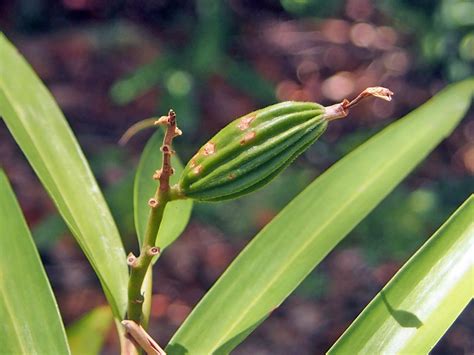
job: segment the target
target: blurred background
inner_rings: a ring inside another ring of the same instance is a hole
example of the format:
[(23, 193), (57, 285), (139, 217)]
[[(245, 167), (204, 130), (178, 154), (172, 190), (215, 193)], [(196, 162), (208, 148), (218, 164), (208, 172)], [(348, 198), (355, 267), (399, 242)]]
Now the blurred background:
[[(282, 207), (329, 166), (384, 127), (421, 104), (446, 85), (474, 74), (474, 2), (469, 0), (263, 0), (259, 1), (237, 0), (116, 0), (1, 0), (0, 5), (0, 28), (21, 51), (54, 95), (78, 137), (119, 224), (127, 251), (136, 249), (132, 205), (132, 187), (135, 167), (150, 131), (140, 132), (124, 148), (116, 144), (122, 133), (134, 122), (175, 109), (183, 135), (176, 142), (176, 150), (185, 162), (208, 138), (230, 121), (253, 110), (283, 100), (306, 100), (329, 104), (353, 97), (367, 86), (383, 85), (396, 93), (392, 102), (368, 100), (352, 110), (349, 119), (333, 122), (326, 133), (283, 174), (264, 189), (238, 200), (215, 204), (195, 204), (191, 222), (179, 240), (165, 252), (156, 267), (150, 333), (164, 345), (186, 316), (252, 236), (274, 217)], [(281, 306), (233, 353), (238, 354), (323, 354), (393, 274), (474, 189), (474, 124), (472, 108), (458, 128), (398, 187), (345, 239)], [(6, 128), (0, 123), (0, 162), (11, 179), (33, 233), (57, 297), (66, 326), (105, 300), (97, 279)], [(474, 354), (474, 311), (471, 303), (434, 350), (433, 354)], [(117, 341), (112, 330), (103, 353), (117, 353)]]

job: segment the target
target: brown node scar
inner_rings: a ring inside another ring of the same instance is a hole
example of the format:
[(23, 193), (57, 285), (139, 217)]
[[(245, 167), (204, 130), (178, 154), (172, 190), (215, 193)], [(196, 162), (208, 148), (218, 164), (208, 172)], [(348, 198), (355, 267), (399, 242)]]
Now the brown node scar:
[(151, 208), (155, 208), (157, 207), (159, 203), (157, 199), (153, 198), (151, 198), (148, 200), (148, 204)]
[(161, 116), (159, 119), (154, 122), (154, 125), (168, 125), (169, 121), (169, 117), (167, 116)]
[(156, 247), (150, 247), (152, 248), (148, 249), (148, 254), (151, 256), (155, 256), (159, 254), (160, 254), (160, 248), (155, 246)]
[(247, 143), (253, 139), (255, 138), (256, 134), (255, 130), (250, 132), (246, 133), (244, 137), (241, 139), (240, 144), (243, 145)]
[(129, 253), (127, 257), (127, 264), (130, 266), (134, 266), (136, 263), (137, 259), (136, 257), (133, 253)]
[(159, 168), (158, 171), (157, 169), (153, 175), (153, 179), (155, 180), (159, 180), (161, 176), (162, 172), (161, 168), (160, 170)]
[(175, 152), (172, 148), (171, 150), (171, 146), (167, 144), (166, 144), (164, 145), (159, 149), (163, 152), (163, 153), (173, 155), (175, 154)]
[(251, 116), (246, 116), (242, 118), (237, 126), (241, 131), (248, 129), (251, 123), (256, 117), (257, 116), (253, 115)]
[(211, 142), (209, 142), (205, 144), (203, 148), (203, 153), (206, 157), (207, 156), (211, 155), (215, 153), (215, 144)]

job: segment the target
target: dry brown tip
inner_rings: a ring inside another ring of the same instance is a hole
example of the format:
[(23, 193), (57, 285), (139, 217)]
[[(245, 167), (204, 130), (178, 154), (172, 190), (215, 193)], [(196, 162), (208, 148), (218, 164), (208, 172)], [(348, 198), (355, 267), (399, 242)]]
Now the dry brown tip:
[(345, 117), (348, 115), (349, 109), (357, 104), (362, 100), (367, 97), (376, 97), (387, 101), (391, 101), (393, 93), (392, 91), (386, 88), (382, 87), (369, 87), (360, 93), (356, 98), (351, 101), (345, 99), (341, 102), (337, 104), (325, 107), (325, 112), (324, 117), (329, 121), (336, 119)]
[(386, 88), (382, 87), (370, 87), (365, 90), (364, 91), (368, 94), (382, 99), (387, 101), (391, 101), (394, 94), (392, 91)]
[(344, 109), (347, 109), (357, 104), (363, 99), (367, 97), (375, 97), (380, 98), (387, 101), (391, 101), (392, 97), (394, 93), (388, 89), (383, 87), (371, 87), (367, 88), (359, 94), (356, 98), (349, 102), (348, 100), (344, 100), (342, 104), (343, 104)]

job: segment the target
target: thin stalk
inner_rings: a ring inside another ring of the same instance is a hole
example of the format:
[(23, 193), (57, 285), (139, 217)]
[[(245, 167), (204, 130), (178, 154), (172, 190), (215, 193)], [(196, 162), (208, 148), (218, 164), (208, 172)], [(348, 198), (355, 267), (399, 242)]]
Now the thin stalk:
[(324, 117), (329, 121), (337, 119), (346, 117), (349, 112), (349, 108), (350, 108), (356, 105), (365, 98), (370, 97), (374, 97), (382, 99), (390, 102), (393, 94), (389, 89), (382, 87), (369, 87), (360, 93), (356, 98), (351, 101), (345, 99), (340, 103), (325, 107), (325, 112)]
[(156, 239), (167, 203), (175, 197), (175, 192), (170, 186), (170, 176), (175, 172), (171, 166), (172, 144), (173, 138), (182, 134), (176, 125), (176, 116), (174, 111), (170, 110), (167, 116), (163, 116), (154, 123), (158, 125), (166, 125), (166, 131), (161, 149), (163, 157), (162, 162), (162, 168), (156, 171), (152, 178), (159, 181), (159, 185), (154, 196), (147, 202), (150, 207), (150, 212), (143, 243), (138, 258), (131, 254), (127, 257), (127, 262), (131, 269), (128, 288), (128, 307), (127, 318), (139, 324), (141, 323), (142, 314), (143, 296), (141, 292), (142, 285), (147, 271), (154, 256), (158, 255), (160, 251), (156, 244)]
[(160, 201), (157, 206), (151, 208), (145, 235), (145, 239), (139, 257), (135, 258), (133, 255), (129, 255), (128, 262), (131, 267), (131, 271), (128, 288), (128, 311), (127, 318), (140, 324), (142, 315), (142, 306), (144, 299), (141, 293), (141, 288), (147, 271), (154, 256), (159, 253), (159, 248), (155, 247), (155, 242), (162, 219), (165, 208), (168, 201), (165, 194)]
[[(162, 162), (162, 168), (153, 174), (153, 179), (159, 180), (159, 185), (154, 195), (148, 202), (150, 209), (144, 240), (138, 258), (131, 253), (127, 256), (127, 263), (130, 267), (130, 275), (128, 287), (128, 301), (127, 320), (132, 321), (139, 326), (144, 323), (146, 317), (143, 317), (143, 309), (144, 297), (142, 294), (142, 287), (147, 271), (151, 266), (152, 259), (160, 253), (160, 249), (156, 246), (156, 240), (163, 216), (167, 203), (174, 199), (179, 198), (174, 188), (170, 186), (170, 178), (174, 171), (171, 165), (172, 143), (173, 138), (182, 134), (176, 125), (176, 115), (171, 109), (167, 116), (163, 116), (155, 122), (156, 125), (166, 125), (166, 131), (161, 149), (163, 157)], [(139, 349), (135, 338), (133, 342), (136, 351)], [(129, 336), (135, 337), (129, 331)]]

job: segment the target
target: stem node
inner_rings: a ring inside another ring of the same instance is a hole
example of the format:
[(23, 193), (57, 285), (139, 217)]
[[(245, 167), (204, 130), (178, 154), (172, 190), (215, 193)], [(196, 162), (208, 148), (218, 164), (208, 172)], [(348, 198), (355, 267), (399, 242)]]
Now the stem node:
[(130, 252), (127, 257), (127, 264), (131, 267), (136, 267), (137, 262), (137, 258), (134, 254)]

